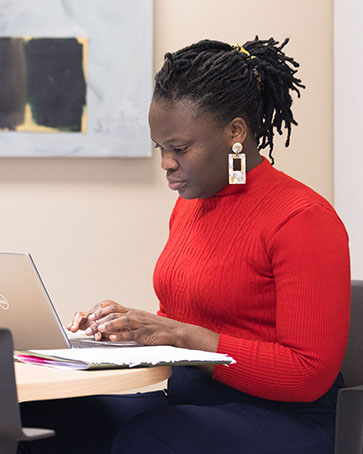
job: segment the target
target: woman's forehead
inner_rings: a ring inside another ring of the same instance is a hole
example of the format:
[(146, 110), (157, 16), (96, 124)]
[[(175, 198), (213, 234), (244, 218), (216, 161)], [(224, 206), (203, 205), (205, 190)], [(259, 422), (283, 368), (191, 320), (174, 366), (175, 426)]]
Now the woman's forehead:
[(177, 117), (182, 118), (188, 120), (196, 114), (197, 107), (196, 103), (188, 99), (174, 100), (154, 99), (150, 106), (150, 116), (161, 117)]
[(210, 114), (202, 115), (198, 114), (198, 107), (196, 103), (189, 99), (173, 100), (174, 101), (160, 100), (157, 99), (152, 101), (149, 113), (149, 122), (152, 135), (161, 135), (166, 141), (168, 136), (173, 136), (177, 135), (184, 136), (205, 128), (209, 128), (214, 119)]

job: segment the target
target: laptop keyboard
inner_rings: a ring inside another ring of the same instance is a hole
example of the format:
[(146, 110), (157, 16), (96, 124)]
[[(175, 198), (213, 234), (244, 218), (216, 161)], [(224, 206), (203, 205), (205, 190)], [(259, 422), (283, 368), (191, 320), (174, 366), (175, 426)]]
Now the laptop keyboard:
[(101, 348), (108, 347), (114, 348), (117, 347), (125, 347), (140, 346), (141, 344), (131, 341), (121, 341), (117, 342), (105, 341), (97, 341), (90, 339), (81, 339), (73, 338), (69, 340), (72, 348), (98, 348), (103, 347)]

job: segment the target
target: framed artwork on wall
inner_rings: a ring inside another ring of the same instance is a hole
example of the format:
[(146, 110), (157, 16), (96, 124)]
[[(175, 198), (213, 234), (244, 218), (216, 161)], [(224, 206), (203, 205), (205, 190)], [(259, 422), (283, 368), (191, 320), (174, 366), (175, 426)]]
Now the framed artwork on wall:
[(147, 113), (152, 93), (153, 19), (153, 4), (152, 0), (64, 0), (18, 0), (14, 1), (0, 0), (0, 157), (140, 157), (152, 155), (147, 122)]

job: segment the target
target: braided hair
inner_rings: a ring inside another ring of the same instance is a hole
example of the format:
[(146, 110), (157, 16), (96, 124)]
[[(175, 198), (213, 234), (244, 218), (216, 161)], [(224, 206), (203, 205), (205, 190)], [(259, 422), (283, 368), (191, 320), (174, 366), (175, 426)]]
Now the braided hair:
[(261, 40), (256, 36), (255, 40), (245, 43), (242, 47), (238, 45), (233, 46), (219, 41), (204, 40), (173, 53), (167, 53), (162, 67), (155, 77), (154, 99), (178, 100), (186, 98), (195, 102), (199, 113), (209, 112), (215, 115), (216, 120), (225, 124), (238, 116), (243, 117), (255, 136), (258, 150), (269, 147), (269, 156), (273, 164), (273, 146), (274, 128), (281, 136), (283, 124), (287, 131), (285, 147), (289, 146), (292, 124), (297, 125), (291, 110), (292, 100), (291, 91), (295, 91), (300, 98), (299, 88), (305, 88), (300, 79), (294, 77), (299, 65), (295, 60), (284, 53), (283, 49), (289, 40), (285, 39), (281, 45), (272, 38), (268, 40)]

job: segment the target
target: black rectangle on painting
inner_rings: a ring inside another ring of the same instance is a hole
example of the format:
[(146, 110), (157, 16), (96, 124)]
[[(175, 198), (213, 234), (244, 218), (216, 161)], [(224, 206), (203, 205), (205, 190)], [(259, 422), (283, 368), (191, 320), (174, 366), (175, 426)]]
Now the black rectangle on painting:
[(26, 56), (28, 95), (28, 101), (31, 107), (33, 119), (39, 125), (71, 131), (80, 131), (83, 109), (86, 99), (86, 87), (82, 64), (83, 60), (82, 45), (74, 38), (63, 39), (53, 38), (30, 39), (26, 44), (25, 51)]
[(24, 111), (26, 100), (26, 82), (25, 61), (24, 40), (21, 38), (0, 38), (0, 129), (4, 129), (15, 130), (17, 126), (23, 123), (24, 119)]
[(233, 158), (233, 171), (241, 171), (242, 166), (241, 163), (242, 165), (242, 160), (239, 158)]
[[(38, 127), (45, 127), (67, 132), (77, 132), (82, 131), (82, 119), (86, 102), (86, 81), (83, 68), (83, 45), (75, 38), (36, 38), (32, 39), (14, 38), (0, 38), (0, 129), (16, 130), (21, 125), (23, 130), (36, 131)], [(30, 124), (26, 124), (25, 108), (27, 103), (30, 107), (31, 115)]]

